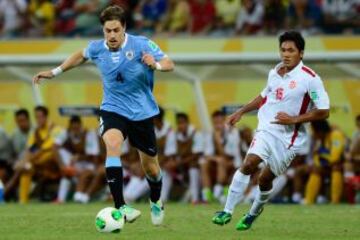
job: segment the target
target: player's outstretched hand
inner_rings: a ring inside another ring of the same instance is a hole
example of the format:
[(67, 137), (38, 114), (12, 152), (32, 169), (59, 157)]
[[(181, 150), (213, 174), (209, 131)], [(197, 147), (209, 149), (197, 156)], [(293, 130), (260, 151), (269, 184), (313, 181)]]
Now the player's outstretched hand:
[(42, 71), (44, 72), (40, 72), (36, 74), (33, 78), (33, 83), (35, 84), (39, 84), (42, 79), (50, 79), (54, 77), (53, 73), (50, 71)]
[(272, 121), (271, 123), (276, 124), (285, 125), (289, 125), (296, 124), (296, 120), (295, 117), (293, 117), (284, 112), (278, 112), (276, 118), (275, 116), (276, 121)]
[(142, 58), (142, 62), (143, 62), (149, 67), (153, 69), (157, 68), (156, 67), (156, 62), (153, 56), (152, 55), (145, 52), (143, 52)]
[(242, 116), (242, 114), (238, 112), (235, 112), (229, 116), (226, 121), (226, 123), (230, 125), (230, 126), (234, 126), (239, 120), (240, 122), (240, 120)]

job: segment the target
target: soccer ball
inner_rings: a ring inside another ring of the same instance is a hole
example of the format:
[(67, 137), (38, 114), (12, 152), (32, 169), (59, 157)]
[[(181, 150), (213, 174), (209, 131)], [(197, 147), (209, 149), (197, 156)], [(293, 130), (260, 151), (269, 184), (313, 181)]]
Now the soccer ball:
[(107, 233), (111, 232), (115, 233), (120, 232), (124, 225), (124, 215), (117, 209), (112, 207), (108, 207), (103, 209), (97, 214), (95, 221), (95, 223), (96, 229), (100, 232)]

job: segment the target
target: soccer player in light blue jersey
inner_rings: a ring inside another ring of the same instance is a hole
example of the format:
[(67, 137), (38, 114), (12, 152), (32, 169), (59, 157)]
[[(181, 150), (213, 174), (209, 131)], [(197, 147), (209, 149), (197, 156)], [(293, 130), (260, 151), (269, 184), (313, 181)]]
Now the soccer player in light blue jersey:
[(126, 28), (124, 10), (117, 6), (110, 6), (101, 13), (100, 20), (103, 25), (104, 40), (91, 41), (85, 49), (76, 52), (67, 59), (57, 68), (36, 74), (33, 79), (33, 83), (38, 83), (43, 79), (50, 79), (64, 72), (82, 64), (88, 60), (92, 61), (100, 71), (103, 84), (103, 98), (100, 108), (100, 132), (106, 145), (107, 157), (105, 162), (107, 179), (114, 201), (116, 208), (120, 209), (126, 217), (126, 221), (133, 222), (141, 215), (140, 211), (131, 207), (125, 203), (123, 196), (123, 177), (120, 150), (124, 140), (128, 137), (131, 144), (138, 149), (141, 159), (142, 166), (145, 172), (151, 190), (150, 195), (151, 217), (153, 225), (159, 225), (163, 222), (164, 210), (160, 197), (162, 182), (161, 173), (157, 158), (156, 140), (154, 130), (153, 119), (159, 112), (158, 106), (153, 96), (154, 70), (165, 71), (172, 71), (174, 67), (172, 60), (164, 54), (158, 46), (146, 37), (129, 35), (125, 32)]

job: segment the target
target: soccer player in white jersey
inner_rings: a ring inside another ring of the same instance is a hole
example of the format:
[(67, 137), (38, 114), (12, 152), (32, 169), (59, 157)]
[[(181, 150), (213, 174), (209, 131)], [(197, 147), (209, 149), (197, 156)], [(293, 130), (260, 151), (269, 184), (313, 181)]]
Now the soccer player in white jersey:
[(297, 153), (306, 147), (306, 132), (303, 123), (327, 118), (329, 114), (329, 99), (319, 76), (312, 70), (305, 66), (302, 61), (304, 54), (305, 41), (299, 32), (289, 31), (282, 34), (279, 38), (279, 43), (281, 62), (269, 72), (267, 84), (261, 94), (231, 115), (228, 119), (228, 124), (233, 125), (240, 120), (245, 113), (259, 108), (258, 115), (258, 126), (251, 145), (244, 162), (240, 168), (233, 176), (224, 210), (216, 213), (212, 220), (216, 224), (223, 225), (230, 222), (235, 206), (242, 196), (249, 183), (250, 175), (254, 173), (261, 162), (265, 162), (265, 166), (261, 171), (258, 181), (259, 190), (249, 212), (243, 216), (237, 224), (236, 229), (241, 231), (249, 229), (254, 221), (261, 213), (272, 192), (272, 183), (275, 177), (284, 173)]
[(126, 217), (126, 221), (131, 222), (140, 216), (141, 212), (125, 204), (123, 193), (123, 174), (120, 156), (122, 142), (128, 137), (131, 144), (138, 149), (144, 171), (150, 187), (150, 200), (151, 218), (154, 225), (162, 224), (164, 214), (163, 205), (160, 199), (162, 183), (161, 173), (157, 158), (156, 142), (152, 118), (160, 112), (152, 92), (154, 83), (154, 70), (165, 71), (171, 71), (174, 67), (172, 60), (164, 54), (158, 46), (146, 37), (130, 35), (126, 33), (125, 14), (124, 10), (117, 6), (110, 6), (101, 13), (100, 20), (103, 26), (104, 39), (90, 42), (85, 49), (76, 52), (55, 69), (38, 73), (33, 78), (33, 83), (39, 83), (41, 79), (50, 79), (63, 72), (80, 65), (90, 59), (95, 63), (101, 74), (103, 86), (103, 99), (100, 109), (100, 133), (106, 145), (106, 160), (105, 164), (107, 179), (116, 208), (120, 209)]

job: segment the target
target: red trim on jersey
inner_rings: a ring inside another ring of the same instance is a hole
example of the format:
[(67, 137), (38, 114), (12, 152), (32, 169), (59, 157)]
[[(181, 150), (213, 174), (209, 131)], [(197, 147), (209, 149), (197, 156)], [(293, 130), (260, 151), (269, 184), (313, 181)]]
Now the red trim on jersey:
[(265, 104), (267, 100), (267, 96), (264, 97), (266, 98), (263, 98), (259, 106), (259, 109)]
[(314, 77), (317, 75), (313, 72), (315, 71), (313, 71), (309, 68), (305, 66), (301, 66), (303, 67), (301, 69), (312, 76), (313, 77)]
[[(305, 113), (309, 105), (310, 101), (310, 97), (308, 93), (306, 93), (303, 98), (302, 104), (300, 109), (299, 114), (300, 115)], [(289, 150), (293, 145), (298, 135), (299, 127), (300, 129), (301, 123), (295, 125), (295, 127), (294, 132), (292, 136), (290, 145), (288, 147)]]

